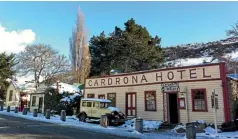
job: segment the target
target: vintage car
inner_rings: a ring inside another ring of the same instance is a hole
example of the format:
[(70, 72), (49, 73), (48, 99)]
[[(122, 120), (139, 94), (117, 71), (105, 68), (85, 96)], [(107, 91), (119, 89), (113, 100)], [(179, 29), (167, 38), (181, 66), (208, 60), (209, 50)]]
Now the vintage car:
[(91, 119), (96, 120), (96, 119), (100, 120), (102, 115), (106, 115), (109, 120), (109, 125), (116, 125), (114, 124), (120, 125), (125, 123), (125, 115), (119, 111), (119, 109), (115, 107), (112, 107), (110, 106), (111, 102), (110, 100), (104, 99), (88, 98), (84, 98), (83, 100), (82, 98), (80, 105), (80, 109), (78, 113), (77, 112), (77, 117), (78, 117), (80, 121), (85, 122), (87, 118), (88, 119)]

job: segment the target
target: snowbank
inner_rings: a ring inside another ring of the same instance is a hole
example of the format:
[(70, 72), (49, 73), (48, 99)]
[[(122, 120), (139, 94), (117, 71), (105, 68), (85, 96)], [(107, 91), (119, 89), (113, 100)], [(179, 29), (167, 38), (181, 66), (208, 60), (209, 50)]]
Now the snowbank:
[[(64, 92), (74, 93), (78, 92), (79, 94), (80, 90), (80, 89), (74, 86), (69, 84), (63, 83), (59, 82), (61, 83), (58, 83), (59, 89), (59, 93), (62, 94)], [(51, 87), (55, 89), (57, 88), (57, 86), (55, 82), (54, 84), (49, 87)]]
[[(159, 129), (160, 125), (164, 122), (160, 121), (154, 121), (144, 120), (143, 123), (143, 129), (146, 130), (155, 130)], [(128, 120), (125, 122), (126, 123), (120, 126), (121, 128), (125, 128), (129, 130), (134, 130), (135, 128), (135, 117), (134, 119)]]
[[(213, 128), (209, 126), (204, 129), (205, 133), (211, 134), (215, 134), (216, 132), (217, 131)], [(218, 132), (221, 132), (220, 128), (219, 130), (218, 128)]]
[(5, 111), (0, 111), (0, 114), (8, 115), (11, 116), (18, 117), (31, 120), (40, 121), (45, 122), (52, 123), (64, 126), (68, 126), (78, 128), (85, 130), (88, 130), (96, 132), (105, 133), (107, 134), (120, 136), (127, 137), (139, 138), (146, 139), (155, 139), (154, 137), (150, 137), (146, 135), (142, 134), (139, 133), (135, 131), (133, 132), (129, 132), (126, 130), (122, 128), (114, 127), (109, 127), (105, 128), (97, 124), (93, 124), (80, 122), (79, 121), (75, 116), (68, 116), (66, 117), (66, 121), (62, 121), (60, 120), (60, 116), (56, 115), (55, 116), (51, 116), (50, 119), (46, 119), (42, 114), (38, 114), (38, 117), (33, 117), (32, 113), (28, 113), (27, 115), (22, 115), (22, 113), (17, 113), (11, 112), (9, 113)]
[(198, 120), (196, 121), (191, 121), (195, 123), (205, 124), (205, 121), (203, 120)]

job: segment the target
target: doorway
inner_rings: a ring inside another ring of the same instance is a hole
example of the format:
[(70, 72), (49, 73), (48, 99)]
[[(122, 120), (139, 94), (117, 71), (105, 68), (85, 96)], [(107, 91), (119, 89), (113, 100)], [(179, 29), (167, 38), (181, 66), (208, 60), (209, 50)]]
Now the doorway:
[(177, 93), (170, 93), (172, 94), (168, 94), (169, 98), (169, 120), (171, 124), (177, 124), (179, 122), (178, 113), (178, 108), (177, 97)]
[(136, 116), (136, 93), (134, 92), (132, 93), (126, 93), (126, 116), (134, 116), (132, 117)]
[(38, 112), (41, 113), (42, 113), (43, 101), (43, 97), (39, 97), (39, 101)]

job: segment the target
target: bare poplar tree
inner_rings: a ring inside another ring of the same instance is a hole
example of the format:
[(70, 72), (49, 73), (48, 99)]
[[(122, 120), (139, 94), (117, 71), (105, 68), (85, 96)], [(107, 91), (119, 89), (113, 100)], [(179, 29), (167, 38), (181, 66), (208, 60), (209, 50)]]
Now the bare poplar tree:
[(35, 82), (36, 84), (36, 88), (39, 87), (39, 80), (41, 76), (45, 82), (46, 81), (47, 81), (59, 74), (65, 73), (65, 72), (69, 71), (69, 67), (70, 65), (68, 59), (63, 55), (58, 54), (58, 52), (48, 45), (42, 44), (38, 44), (36, 45), (30, 45), (26, 47), (24, 51), (23, 51), (17, 55), (17, 59), (18, 63), (16, 68), (20, 74), (21, 75), (34, 75)]
[(86, 77), (88, 77), (90, 71), (91, 65), (91, 59), (89, 50), (87, 42), (87, 35), (84, 26), (84, 16), (80, 9), (79, 8), (77, 14), (76, 27), (73, 28), (72, 32), (72, 36), (69, 41), (70, 43), (70, 57), (72, 69), (72, 73), (74, 78), (74, 81), (83, 83)]

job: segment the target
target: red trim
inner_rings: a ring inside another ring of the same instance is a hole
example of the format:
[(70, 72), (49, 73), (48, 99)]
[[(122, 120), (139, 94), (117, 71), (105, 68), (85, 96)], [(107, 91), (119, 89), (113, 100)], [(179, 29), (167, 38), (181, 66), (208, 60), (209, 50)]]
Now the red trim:
[(109, 99), (109, 95), (112, 94), (114, 94), (115, 96), (115, 102), (114, 106), (116, 107), (116, 97), (117, 99), (116, 94), (117, 93), (107, 93), (107, 99)]
[(98, 98), (102, 98), (105, 99), (105, 94), (100, 94), (99, 93)]
[(165, 68), (161, 69), (149, 70), (134, 72), (128, 73), (123, 73), (115, 75), (109, 75), (97, 77), (89, 77), (85, 79), (95, 79), (99, 78), (112, 77), (123, 76), (128, 75), (132, 75), (146, 73), (154, 72), (163, 71), (169, 70), (184, 69), (189, 68), (202, 67), (206, 67), (211, 66), (218, 65), (221, 63), (214, 63), (210, 64), (204, 64), (200, 65), (188, 66), (181, 67)]
[[(177, 81), (166, 81), (168, 82), (155, 82), (151, 83), (137, 84), (128, 85), (116, 86), (109, 86), (95, 87), (87, 87), (84, 89), (89, 89), (104, 88), (108, 88), (117, 87), (121, 87), (136, 86), (151, 85), (157, 84), (168, 83), (173, 83)], [(213, 79), (206, 79), (192, 80), (188, 80), (178, 81), (178, 82), (182, 83), (183, 82), (193, 82), (208, 81), (212, 81), (221, 80), (221, 78), (215, 78)]]
[[(157, 110), (157, 104), (156, 95), (156, 91), (144, 91), (144, 99), (145, 107), (145, 111), (152, 111), (156, 112)], [(148, 110), (146, 103), (146, 94), (148, 93), (153, 93), (153, 94), (155, 98), (154, 102), (155, 100), (155, 109), (153, 110)]]
[[(186, 109), (186, 107), (185, 98), (178, 98), (178, 103), (179, 109)], [(181, 99), (184, 103), (184, 107), (181, 107), (180, 104)]]
[(228, 92), (226, 76), (226, 67), (225, 63), (220, 63), (220, 74), (222, 81), (222, 86), (223, 98), (224, 108), (224, 112), (225, 122), (227, 122), (231, 120), (228, 102), (229, 101), (228, 98)]
[(163, 114), (164, 112), (163, 117), (165, 122), (165, 105), (164, 107), (165, 104), (165, 100), (164, 102), (165, 96), (167, 94), (163, 93)]
[[(192, 111), (195, 112), (208, 112), (207, 100), (207, 96), (206, 93), (207, 95), (206, 90), (205, 88), (201, 88), (199, 89), (191, 89), (192, 96), (191, 94), (192, 98)], [(196, 93), (195, 91), (204, 91), (205, 106), (205, 109), (203, 110), (195, 110), (194, 103), (195, 92)]]
[[(128, 115), (128, 110), (131, 110), (131, 114), (133, 109), (134, 111), (135, 109), (135, 117), (137, 114), (137, 103), (136, 92), (129, 92), (127, 93), (126, 94), (126, 113), (125, 111), (127, 117)], [(130, 104), (131, 102), (131, 107), (128, 107), (128, 98), (129, 94), (131, 98), (130, 102), (131, 100)], [(133, 101), (132, 96), (135, 95), (135, 107), (132, 107)]]

